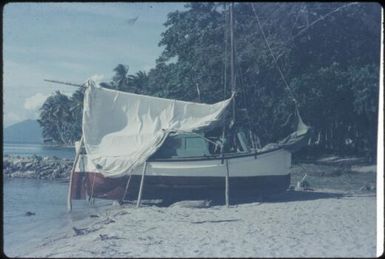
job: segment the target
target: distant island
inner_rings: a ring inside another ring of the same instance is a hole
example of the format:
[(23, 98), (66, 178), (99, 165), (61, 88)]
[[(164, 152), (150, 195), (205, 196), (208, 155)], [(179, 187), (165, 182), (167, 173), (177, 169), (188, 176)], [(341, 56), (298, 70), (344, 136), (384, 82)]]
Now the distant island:
[(10, 143), (16, 143), (37, 144), (43, 144), (42, 131), (41, 127), (36, 120), (27, 119), (23, 121), (4, 128), (3, 135), (3, 142)]

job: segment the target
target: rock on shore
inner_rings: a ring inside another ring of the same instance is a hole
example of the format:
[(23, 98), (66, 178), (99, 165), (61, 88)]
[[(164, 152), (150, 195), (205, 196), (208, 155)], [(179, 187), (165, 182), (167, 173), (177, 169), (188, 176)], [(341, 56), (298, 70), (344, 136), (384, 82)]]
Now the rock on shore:
[(56, 179), (68, 179), (73, 163), (73, 161), (69, 159), (53, 157), (44, 157), (36, 155), (25, 157), (9, 155), (5, 155), (3, 158), (3, 172), (4, 176), (14, 178), (22, 178), (45, 179), (51, 180)]

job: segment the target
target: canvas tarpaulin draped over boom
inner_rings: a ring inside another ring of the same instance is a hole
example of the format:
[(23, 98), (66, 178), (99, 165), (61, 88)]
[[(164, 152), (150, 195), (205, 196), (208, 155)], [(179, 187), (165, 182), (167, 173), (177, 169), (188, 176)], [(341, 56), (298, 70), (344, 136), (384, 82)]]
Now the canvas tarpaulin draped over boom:
[(135, 168), (143, 163), (159, 148), (170, 131), (190, 132), (208, 126), (219, 119), (230, 102), (232, 98), (213, 104), (208, 104), (180, 101), (123, 92), (97, 87), (93, 83), (89, 83), (85, 92), (83, 116), (83, 127), (84, 144), (87, 154), (87, 163), (92, 163), (96, 169), (106, 177), (118, 177), (128, 174)]

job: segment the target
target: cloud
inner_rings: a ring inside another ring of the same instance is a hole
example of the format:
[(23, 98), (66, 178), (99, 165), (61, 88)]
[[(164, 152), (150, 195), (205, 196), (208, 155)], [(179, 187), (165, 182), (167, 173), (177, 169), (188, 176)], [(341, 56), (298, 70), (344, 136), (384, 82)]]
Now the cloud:
[(90, 80), (94, 81), (97, 85), (99, 83), (105, 78), (103, 74), (95, 74), (91, 76), (87, 79), (87, 81)]
[(151, 65), (149, 64), (148, 64), (141, 66), (141, 68), (137, 71), (143, 71), (147, 73), (152, 69), (155, 68), (155, 64)]
[(48, 95), (44, 95), (40, 93), (38, 93), (34, 95), (25, 99), (24, 106), (25, 109), (32, 111), (36, 111), (42, 106), (44, 102), (48, 97)]
[[(78, 88), (42, 81), (46, 79), (50, 79), (81, 84), (90, 74), (94, 81), (109, 81), (113, 74), (113, 68), (118, 64), (130, 64), (129, 74), (133, 74), (142, 69), (147, 70), (155, 66), (155, 60), (160, 54), (163, 48), (157, 45), (160, 38), (160, 34), (165, 28), (162, 24), (167, 18), (167, 13), (173, 10), (180, 9), (184, 4), (151, 3), (113, 4), (100, 3), (96, 4), (72, 3), (47, 3), (39, 4), (15, 3), (7, 6), (4, 10), (4, 18), (3, 67), (3, 77), (4, 123), (11, 123), (26, 119), (34, 118), (39, 114), (38, 109), (44, 101), (43, 95), (48, 96), (57, 90), (69, 96)], [(127, 26), (126, 20), (139, 16), (134, 26)], [(13, 112), (8, 115), (5, 111)]]

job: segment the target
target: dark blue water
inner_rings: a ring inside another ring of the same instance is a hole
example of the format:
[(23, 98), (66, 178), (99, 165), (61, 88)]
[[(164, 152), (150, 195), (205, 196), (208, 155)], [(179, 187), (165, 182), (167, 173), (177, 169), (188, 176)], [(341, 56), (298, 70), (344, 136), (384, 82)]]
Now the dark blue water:
[(47, 145), (35, 144), (3, 143), (3, 155), (10, 155), (29, 156), (33, 155), (46, 156), (55, 156), (61, 158), (65, 158), (74, 159), (75, 155), (75, 148), (73, 147), (48, 146)]

